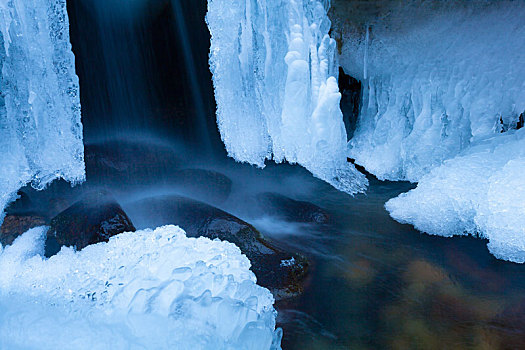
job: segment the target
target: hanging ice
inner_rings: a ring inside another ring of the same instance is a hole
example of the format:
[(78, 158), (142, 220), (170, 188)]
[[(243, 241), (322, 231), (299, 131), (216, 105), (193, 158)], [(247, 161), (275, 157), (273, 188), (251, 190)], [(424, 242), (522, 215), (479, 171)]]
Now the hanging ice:
[(187, 238), (182, 230), (174, 226), (167, 226), (156, 229), (125, 233), (111, 238), (109, 242), (89, 246), (77, 253), (71, 248), (63, 248), (59, 254), (48, 259), (41, 258), (44, 247), (45, 226), (30, 230), (16, 240), (12, 246), (0, 247), (0, 349), (6, 349), (186, 349), (190, 350), (243, 349), (280, 350), (281, 330), (275, 330), (276, 313), (273, 307), (274, 298), (268, 290), (257, 285), (248, 260), (234, 244), (203, 238)]
[(221, 135), (229, 155), (239, 161), (246, 162), (263, 167), (265, 160), (273, 158), (276, 162), (286, 161), (302, 165), (319, 178), (348, 193), (362, 191), (366, 185), (366, 178), (346, 161), (346, 133), (339, 104), (340, 98), (336, 77), (335, 42), (328, 34), (331, 25), (325, 11), (328, 5), (316, 0), (208, 0), (207, 22), (212, 36), (210, 58), (217, 103), (217, 119)]
[(69, 27), (65, 0), (0, 0), (0, 64), (1, 68), (0, 89), (0, 221), (7, 203), (14, 198), (18, 189), (30, 181), (35, 188), (42, 188), (55, 178), (62, 178), (75, 183), (84, 179), (82, 128), (80, 117), (79, 84), (74, 68), (74, 58), (69, 41)]
[[(419, 181), (416, 189), (389, 201), (385, 206), (394, 218), (427, 233), (448, 236), (466, 234), (478, 235), (489, 240), (488, 249), (498, 258), (525, 263), (525, 188), (523, 184), (525, 168), (525, 132), (521, 130), (525, 108), (525, 26), (525, 7), (523, 2), (466, 2), (414, 1), (390, 5), (384, 16), (368, 19), (357, 25), (348, 22), (335, 21), (336, 30), (342, 34), (342, 48), (341, 63), (347, 73), (363, 81), (363, 103), (357, 129), (350, 143), (350, 155), (381, 179)], [(345, 6), (341, 0), (339, 11)]]
[(363, 102), (356, 132), (350, 143), (350, 155), (368, 170), (383, 179), (416, 181), (446, 159), (452, 158), (472, 143), (517, 125), (520, 113), (525, 112), (525, 24), (525, 5), (520, 1), (468, 2), (413, 1), (392, 3), (385, 15), (353, 27), (351, 23), (335, 30), (342, 31), (342, 54), (339, 60), (347, 73), (364, 82)]

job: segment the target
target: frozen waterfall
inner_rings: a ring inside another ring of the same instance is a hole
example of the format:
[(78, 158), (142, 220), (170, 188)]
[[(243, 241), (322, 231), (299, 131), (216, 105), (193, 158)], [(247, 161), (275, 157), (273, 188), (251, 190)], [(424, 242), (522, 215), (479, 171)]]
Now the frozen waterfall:
[(327, 3), (314, 0), (281, 0), (265, 1), (239, 0), (233, 1), (209, 0), (207, 22), (212, 36), (210, 58), (217, 104), (217, 118), (219, 129), (229, 155), (237, 160), (263, 167), (266, 160), (271, 159), (277, 162), (285, 161), (302, 165), (317, 177), (348, 193), (363, 191), (367, 183), (367, 179), (346, 161), (347, 138), (339, 103), (341, 98), (337, 83), (337, 66), (335, 58), (336, 43), (328, 34), (331, 24), (326, 13)]
[(7, 203), (15, 198), (17, 189), (30, 182), (36, 188), (42, 188), (56, 178), (63, 178), (72, 182), (78, 182), (84, 179), (82, 128), (80, 117), (79, 84), (74, 67), (74, 58), (69, 40), (69, 26), (65, 0), (1, 0), (0, 5), (0, 61), (1, 67), (0, 92), (0, 213), (2, 213)]
[(362, 107), (356, 131), (350, 143), (350, 156), (381, 179), (418, 181), (433, 168), (440, 165), (446, 159), (452, 158), (475, 142), (517, 126), (520, 113), (525, 112), (525, 27), (523, 23), (525, 8), (522, 2), (471, 2), (408, 1), (394, 6), (385, 17), (358, 26), (335, 29), (342, 32), (342, 54), (339, 60), (347, 73), (364, 82)]

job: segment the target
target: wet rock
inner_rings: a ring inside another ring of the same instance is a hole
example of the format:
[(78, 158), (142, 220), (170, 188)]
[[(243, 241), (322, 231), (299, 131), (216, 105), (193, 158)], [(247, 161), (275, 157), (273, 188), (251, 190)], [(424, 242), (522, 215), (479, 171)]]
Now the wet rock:
[(232, 181), (226, 175), (212, 170), (198, 169), (184, 169), (175, 171), (172, 173), (174, 185), (179, 187), (181, 193), (192, 198), (216, 204), (223, 203), (230, 195), (232, 187)]
[(264, 213), (274, 216), (281, 217), (288, 221), (299, 222), (323, 224), (329, 223), (329, 214), (321, 208), (311, 203), (303, 201), (298, 201), (277, 193), (267, 192), (258, 195), (257, 198), (260, 206)]
[(308, 268), (308, 262), (303, 256), (283, 251), (261, 235), (252, 225), (224, 211), (199, 201), (176, 195), (168, 195), (143, 199), (126, 205), (125, 209), (139, 229), (170, 224), (175, 224), (184, 229), (189, 237), (207, 237), (211, 239), (217, 238), (236, 244), (252, 263), (252, 270), (257, 277), (259, 284), (270, 289), (277, 299), (294, 296), (302, 292), (302, 283)]
[(42, 217), (34, 215), (7, 215), (4, 220), (0, 228), (0, 242), (3, 246), (12, 244), (14, 240), (28, 230), (35, 227), (41, 226), (46, 224), (46, 220)]
[(101, 143), (85, 144), (86, 179), (90, 182), (125, 185), (160, 184), (169, 180), (168, 174), (180, 164), (180, 160), (174, 149), (169, 146), (151, 143), (118, 140)]
[(119, 205), (111, 196), (104, 192), (99, 192), (88, 193), (84, 198), (71, 206), (59, 214), (51, 220), (50, 227), (47, 234), (46, 247), (46, 256), (50, 256), (58, 252), (61, 246), (75, 246), (77, 250), (81, 250), (88, 245), (108, 241), (110, 237), (123, 232), (135, 231), (135, 228), (129, 218)]
[(34, 215), (43, 217), (48, 221), (77, 201), (86, 193), (86, 185), (82, 184), (74, 186), (62, 179), (51, 182), (44, 190), (37, 190), (28, 185), (25, 186), (18, 191), (19, 198), (10, 204), (6, 209), (6, 213), (12, 215)]

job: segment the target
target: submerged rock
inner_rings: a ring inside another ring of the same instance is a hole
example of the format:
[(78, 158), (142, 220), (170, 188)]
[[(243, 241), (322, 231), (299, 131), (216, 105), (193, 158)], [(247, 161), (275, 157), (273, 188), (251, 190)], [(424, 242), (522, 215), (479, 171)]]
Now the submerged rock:
[(261, 235), (252, 225), (224, 211), (199, 201), (176, 195), (167, 195), (143, 199), (124, 206), (126, 210), (139, 229), (150, 227), (156, 227), (169, 224), (176, 224), (186, 231), (188, 237), (199, 237), (216, 238), (236, 244), (252, 263), (252, 270), (257, 277), (259, 284), (271, 290), (274, 296), (278, 299), (294, 296), (302, 292), (302, 281), (306, 274), (308, 267), (308, 261), (303, 256), (283, 251)]
[(50, 256), (56, 254), (59, 250), (61, 246), (74, 246), (78, 251), (89, 245), (101, 242), (106, 242), (113, 236), (123, 232), (135, 231), (135, 228), (130, 219), (117, 202), (108, 194), (104, 192), (92, 192), (59, 214), (51, 220), (50, 227), (47, 234), (46, 247), (46, 256)]
[(295, 200), (280, 194), (271, 192), (266, 192), (258, 195), (257, 198), (262, 210), (267, 214), (282, 217), (288, 221), (311, 223), (324, 224), (329, 223), (329, 214), (324, 210), (316, 205), (308, 202)]
[[(109, 184), (129, 185), (160, 184), (168, 180), (167, 175), (180, 164), (180, 159), (173, 148), (163, 145), (151, 143), (118, 140), (101, 143), (85, 144), (86, 179), (90, 182)], [(158, 176), (163, 174), (167, 176), (161, 177)]]
[(230, 195), (232, 187), (232, 180), (225, 175), (216, 171), (201, 169), (183, 169), (172, 172), (172, 181), (174, 185), (179, 187), (182, 193), (190, 197), (212, 203), (223, 203)]
[(46, 224), (46, 221), (43, 217), (35, 215), (7, 215), (4, 220), (0, 228), (0, 243), (5, 246), (6, 245), (11, 245), (16, 238), (21, 235), (28, 230), (35, 227), (41, 226)]

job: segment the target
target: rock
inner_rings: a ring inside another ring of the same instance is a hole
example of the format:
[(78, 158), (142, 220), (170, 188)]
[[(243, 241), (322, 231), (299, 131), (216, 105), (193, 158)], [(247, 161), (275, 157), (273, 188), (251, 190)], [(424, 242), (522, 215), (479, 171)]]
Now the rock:
[(257, 277), (259, 284), (271, 290), (276, 299), (280, 299), (297, 295), (302, 292), (302, 283), (308, 268), (308, 262), (303, 256), (286, 252), (278, 248), (267, 239), (262, 236), (252, 225), (224, 211), (199, 201), (176, 195), (167, 195), (143, 199), (124, 206), (124, 207), (139, 229), (150, 227), (156, 227), (168, 224), (175, 224), (184, 229), (189, 237), (207, 237), (211, 239), (217, 238), (236, 244), (252, 263), (252, 270)]
[(321, 208), (309, 202), (294, 200), (278, 193), (266, 192), (258, 195), (257, 199), (263, 212), (269, 215), (281, 217), (288, 221), (299, 222), (323, 224), (329, 223), (329, 214)]
[(159, 184), (169, 180), (169, 174), (180, 165), (180, 160), (174, 149), (168, 146), (159, 144), (119, 140), (100, 143), (85, 144), (86, 177), (89, 182), (93, 182), (107, 184), (130, 185)]
[(7, 215), (4, 220), (0, 228), (0, 242), (3, 246), (12, 244), (15, 239), (22, 234), (28, 230), (35, 227), (41, 226), (46, 224), (46, 220), (42, 217), (34, 215)]
[(18, 215), (34, 215), (43, 217), (48, 221), (58, 214), (83, 197), (86, 192), (86, 185), (82, 184), (74, 186), (62, 179), (51, 182), (44, 190), (37, 190), (28, 185), (25, 186), (18, 191), (19, 198), (5, 209), (7, 214)]
[(129, 218), (119, 205), (111, 196), (104, 192), (91, 192), (83, 197), (84, 198), (71, 206), (59, 214), (51, 220), (50, 227), (47, 234), (46, 247), (46, 256), (50, 256), (58, 252), (61, 246), (74, 246), (77, 250), (81, 250), (88, 245), (108, 241), (110, 237), (123, 232), (135, 231), (135, 228)]
[(184, 169), (175, 171), (172, 173), (174, 185), (179, 187), (181, 193), (192, 198), (216, 204), (223, 203), (230, 195), (232, 187), (232, 181), (226, 175), (212, 170), (196, 169)]

